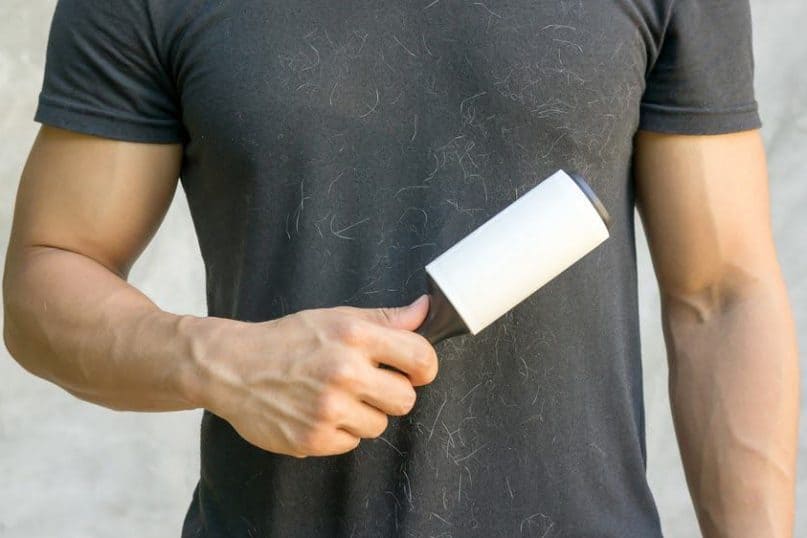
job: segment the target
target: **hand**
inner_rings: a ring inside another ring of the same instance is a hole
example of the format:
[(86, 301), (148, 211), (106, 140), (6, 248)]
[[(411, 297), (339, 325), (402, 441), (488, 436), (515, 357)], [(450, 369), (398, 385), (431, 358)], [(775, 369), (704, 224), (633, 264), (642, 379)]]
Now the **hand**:
[[(265, 450), (297, 457), (335, 455), (353, 450), (362, 439), (379, 437), (388, 426), (388, 415), (404, 415), (412, 409), (417, 397), (413, 387), (430, 383), (436, 377), (438, 366), (435, 350), (425, 338), (414, 332), (428, 314), (428, 296), (422, 296), (410, 305), (390, 308), (366, 309), (346, 306), (306, 310), (264, 323), (246, 323), (210, 318), (221, 325), (204, 331), (201, 370), (205, 379), (205, 407), (229, 422), (244, 439)], [(380, 368), (381, 364), (395, 369)]]

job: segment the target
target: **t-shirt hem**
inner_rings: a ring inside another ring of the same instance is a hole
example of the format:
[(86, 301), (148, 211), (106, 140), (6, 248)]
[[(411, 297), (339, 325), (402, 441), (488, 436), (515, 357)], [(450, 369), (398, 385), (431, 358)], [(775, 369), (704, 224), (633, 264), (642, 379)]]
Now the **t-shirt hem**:
[(78, 104), (61, 102), (44, 95), (40, 95), (38, 106), (34, 117), (34, 121), (44, 124), (89, 135), (124, 141), (147, 143), (183, 143), (185, 138), (182, 127), (171, 121), (140, 118), (128, 118), (109, 112)]
[(675, 134), (724, 134), (761, 128), (762, 124), (756, 103), (740, 108), (729, 110), (706, 110), (678, 108), (648, 103), (641, 103), (639, 129), (657, 132)]

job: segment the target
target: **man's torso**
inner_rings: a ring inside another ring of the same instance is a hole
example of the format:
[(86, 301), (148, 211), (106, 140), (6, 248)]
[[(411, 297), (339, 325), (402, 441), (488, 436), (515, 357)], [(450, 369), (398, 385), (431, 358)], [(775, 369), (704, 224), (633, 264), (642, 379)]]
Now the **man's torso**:
[(336, 457), (297, 459), (261, 451), (242, 440), (224, 420), (206, 412), (202, 430), (202, 476), (185, 524), (184, 536), (538, 536), (658, 536), (658, 518), (644, 476), (643, 425), (633, 237), (633, 190), (630, 175), (631, 151), (647, 69), (656, 54), (664, 5), (660, 2), (509, 1), (488, 3), (452, 1), (228, 2), (160, 3), (154, 23), (176, 85), (188, 138), (182, 178), (205, 260), (210, 314), (255, 322), (305, 309), (346, 304), (369, 307), (404, 304), (426, 290), (423, 266), (559, 167), (585, 175), (614, 217), (612, 239), (477, 336), (460, 337), (439, 344), (440, 372), (434, 383), (418, 389), (418, 402), (410, 415), (392, 420), (382, 439), (365, 440), (355, 451)]

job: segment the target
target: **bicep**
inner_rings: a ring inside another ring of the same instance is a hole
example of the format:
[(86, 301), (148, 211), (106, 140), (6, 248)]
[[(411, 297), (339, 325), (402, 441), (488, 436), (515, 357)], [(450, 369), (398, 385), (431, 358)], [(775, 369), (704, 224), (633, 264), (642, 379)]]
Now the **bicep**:
[(634, 168), (639, 212), (645, 228), (656, 273), (663, 293), (674, 296), (705, 294), (715, 298), (715, 292), (726, 286), (740, 285), (749, 280), (756, 280), (775, 267), (775, 254), (770, 225), (768, 188), (764, 149), (759, 132), (754, 130), (722, 135), (704, 136), (667, 135), (642, 131), (637, 135)]
[(173, 197), (177, 184), (182, 154), (181, 146), (177, 144), (146, 144), (118, 141), (90, 136), (45, 126), (40, 131), (34, 143), (19, 185), (9, 251), (10, 260), (31, 247), (50, 247), (76, 252), (93, 259), (124, 277), (156, 231)]

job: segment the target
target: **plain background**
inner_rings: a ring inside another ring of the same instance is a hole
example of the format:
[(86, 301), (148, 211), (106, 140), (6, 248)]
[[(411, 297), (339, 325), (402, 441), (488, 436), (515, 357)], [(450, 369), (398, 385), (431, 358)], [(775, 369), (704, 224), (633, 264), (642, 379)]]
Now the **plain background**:
[[(198, 472), (198, 435), (200, 412), (144, 414), (114, 412), (79, 401), (57, 387), (25, 373), (2, 348), (0, 356), (0, 536), (34, 538), (71, 537), (163, 538), (178, 535)], [(807, 143), (807, 38), (807, 3), (803, 0), (753, 0), (755, 32), (757, 98), (760, 102), (770, 169), (774, 230), (804, 349), (807, 338)], [(0, 10), (0, 247), (5, 253), (18, 178), (38, 126), (32, 120), (42, 77), (47, 33), (55, 1), (51, 0), (3, 0)], [(666, 361), (659, 320), (657, 291), (643, 236), (639, 240), (640, 283), (647, 417), (648, 473), (668, 538), (694, 537), (699, 534), (683, 476), (672, 427), (666, 391)], [(204, 273), (184, 194), (180, 189), (159, 233), (134, 268), (130, 281), (165, 309), (179, 313), (204, 314)], [(807, 452), (807, 415), (802, 414), (796, 536), (807, 536), (807, 472), (803, 463)]]

